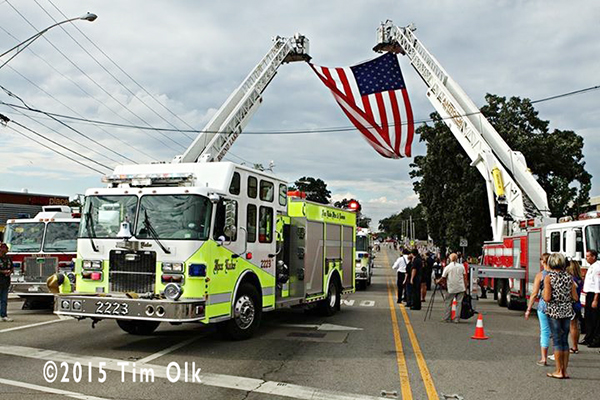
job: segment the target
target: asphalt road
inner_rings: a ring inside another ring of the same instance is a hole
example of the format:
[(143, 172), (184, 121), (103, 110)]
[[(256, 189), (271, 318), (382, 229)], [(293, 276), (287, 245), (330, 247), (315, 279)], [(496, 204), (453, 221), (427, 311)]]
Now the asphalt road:
[[(484, 328), (489, 340), (481, 341), (471, 340), (475, 330), (475, 317), (458, 325), (440, 322), (443, 307), (440, 293), (434, 299), (431, 318), (424, 322), (425, 311), (430, 301), (431, 292), (421, 311), (412, 311), (396, 306), (390, 264), (398, 254), (384, 247), (378, 255), (373, 283), (370, 287), (345, 298), (342, 310), (333, 317), (325, 318), (299, 310), (285, 310), (266, 314), (258, 336), (243, 342), (224, 341), (213, 328), (195, 325), (163, 326), (152, 336), (131, 336), (121, 331), (113, 321), (102, 321), (92, 330), (90, 321), (58, 320), (51, 312), (20, 310), (20, 302), (9, 302), (9, 314), (16, 320), (11, 323), (0, 323), (0, 398), (8, 400), (34, 398), (71, 399), (272, 399), (371, 399), (375, 398), (432, 399), (455, 394), (465, 399), (596, 399), (600, 381), (600, 353), (582, 346), (581, 354), (571, 356), (569, 371), (572, 379), (560, 381), (545, 377), (553, 368), (537, 366), (538, 348), (538, 327), (536, 318), (525, 322), (521, 313), (500, 308), (491, 300), (480, 301), (479, 308), (484, 317)], [(56, 366), (55, 381), (50, 383), (43, 377), (44, 368), (51, 360)], [(154, 375), (154, 382), (146, 382), (148, 376), (150, 369)], [(187, 383), (184, 375), (186, 362), (188, 366)], [(201, 368), (195, 377), (191, 370)], [(181, 369), (178, 382), (176, 365)]]

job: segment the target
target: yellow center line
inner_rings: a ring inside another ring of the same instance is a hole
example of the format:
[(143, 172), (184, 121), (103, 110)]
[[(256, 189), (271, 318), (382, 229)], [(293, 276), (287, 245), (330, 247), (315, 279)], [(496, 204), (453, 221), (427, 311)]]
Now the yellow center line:
[[(409, 337), (417, 362), (420, 372), (429, 400), (435, 400), (440, 399), (438, 395), (418, 341), (407, 312), (403, 304), (399, 305)], [(388, 295), (390, 302), (390, 308), (393, 309), (392, 314), (392, 320), (395, 326), (394, 333), (398, 332), (396, 318), (396, 303), (393, 301), (389, 275), (387, 280), (388, 291)], [(389, 260), (386, 252), (385, 251), (384, 256), (385, 263), (389, 265)], [(404, 363), (404, 368), (406, 368), (406, 364), (404, 360), (404, 355), (402, 352), (402, 360)], [(403, 376), (402, 372), (400, 372), (401, 382)], [(401, 347), (400, 337), (398, 337), (398, 341)], [(400, 370), (400, 360), (399, 362), (399, 372)], [(403, 399), (404, 397), (404, 387), (403, 389)], [(405, 376), (408, 377), (407, 371)]]
[(388, 297), (390, 308), (396, 352), (399, 376), (401, 385), (402, 400), (412, 400), (412, 395), (408, 374), (408, 371), (403, 349), (396, 313), (395, 304), (390, 284), (389, 279), (386, 280), (388, 291)]

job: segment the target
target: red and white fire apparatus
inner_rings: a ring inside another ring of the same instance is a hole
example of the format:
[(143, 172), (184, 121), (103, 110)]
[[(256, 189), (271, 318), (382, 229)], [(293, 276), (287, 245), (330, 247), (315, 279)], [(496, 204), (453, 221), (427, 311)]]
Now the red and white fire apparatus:
[(73, 260), (76, 256), (77, 238), (79, 226), (79, 215), (72, 212), (69, 206), (44, 206), (41, 212), (33, 218), (21, 219), (9, 219), (6, 226), (5, 241), (9, 247), (8, 255), (12, 258), (15, 268), (15, 273), (12, 278), (13, 292), (26, 299), (32, 298), (49, 300), (53, 299), (53, 294), (49, 292), (46, 286), (46, 279), (51, 275), (58, 272), (66, 274), (71, 273), (73, 269)]
[(449, 75), (416, 37), (414, 26), (398, 27), (388, 20), (379, 27), (377, 32), (378, 43), (373, 50), (380, 52), (387, 51), (406, 55), (428, 88), (427, 97), (454, 135), (485, 180), (493, 235), (493, 240), (485, 243), (483, 265), (471, 265), (472, 277), (485, 278), (488, 285), (493, 289), (499, 305), (514, 308), (522, 307), (528, 299), (535, 275), (540, 271), (540, 255), (545, 252), (560, 252), (571, 258), (581, 261), (584, 268), (588, 267), (584, 257), (587, 250), (600, 248), (600, 219), (594, 219), (595, 215), (584, 215), (577, 221), (557, 223), (555, 218), (550, 218), (547, 195), (527, 166), (523, 155), (511, 149), (462, 89)]

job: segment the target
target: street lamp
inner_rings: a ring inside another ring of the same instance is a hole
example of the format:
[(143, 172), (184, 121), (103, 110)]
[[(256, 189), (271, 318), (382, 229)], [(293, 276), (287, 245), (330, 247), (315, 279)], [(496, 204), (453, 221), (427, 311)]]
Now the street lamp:
[[(0, 69), (15, 57), (37, 39), (40, 37), (50, 29), (59, 25), (77, 20), (85, 20), (91, 22), (97, 19), (97, 15), (88, 12), (88, 13), (82, 16), (69, 19), (56, 23), (46, 28), (1, 54), (0, 53), (0, 58), (13, 51), (13, 50), (18, 49), (15, 54), (6, 61), (0, 65)], [(19, 49), (18, 48), (24, 46)]]

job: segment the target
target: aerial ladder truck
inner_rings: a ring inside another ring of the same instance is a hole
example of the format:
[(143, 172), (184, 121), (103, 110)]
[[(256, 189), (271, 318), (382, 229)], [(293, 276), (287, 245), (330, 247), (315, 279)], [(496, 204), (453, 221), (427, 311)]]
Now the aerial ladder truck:
[(308, 61), (308, 39), (298, 34), (291, 38), (275, 37), (271, 49), (227, 100), (185, 152), (166, 164), (127, 165), (117, 166), (113, 173), (103, 179), (108, 187), (87, 189), (78, 241), (75, 269), (71, 275), (55, 275), (48, 285), (57, 293), (54, 313), (79, 319), (91, 318), (94, 326), (99, 320), (114, 319), (122, 330), (132, 334), (150, 334), (163, 322), (177, 324), (185, 322), (217, 323), (225, 335), (233, 339), (246, 339), (256, 331), (263, 313), (282, 307), (299, 306), (319, 308), (324, 315), (331, 315), (339, 309), (341, 296), (354, 291), (356, 215), (352, 212), (308, 201), (299, 193), (289, 197), (286, 182), (269, 172), (221, 161), (260, 104), (262, 94), (282, 64), (297, 61)]
[(471, 166), (476, 167), (486, 182), (487, 193), (493, 240), (484, 244), (484, 265), (471, 266), (471, 286), (474, 290), (478, 278), (486, 278), (493, 290), (499, 305), (511, 308), (522, 308), (529, 296), (535, 276), (540, 270), (539, 256), (545, 252), (560, 252), (586, 265), (584, 257), (586, 249), (600, 249), (600, 221), (591, 215), (584, 215), (582, 220), (565, 223), (554, 223), (556, 219), (551, 219), (546, 193), (528, 168), (523, 155), (511, 149), (463, 90), (450, 76), (416, 36), (414, 26), (398, 27), (389, 20), (380, 25), (377, 31), (377, 43), (373, 51), (380, 52), (386, 51), (407, 56), (412, 66), (427, 86), (427, 97), (471, 160)]

